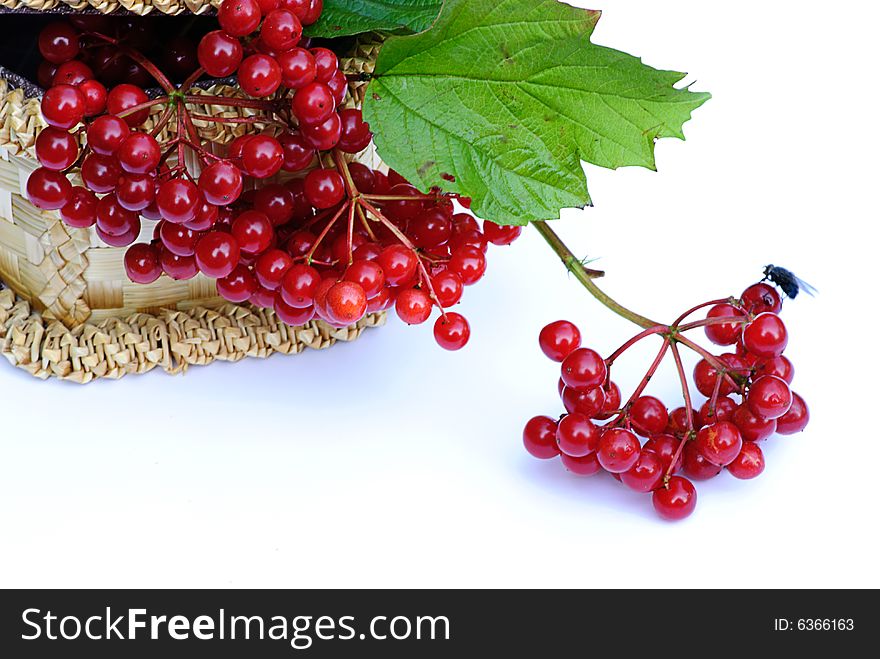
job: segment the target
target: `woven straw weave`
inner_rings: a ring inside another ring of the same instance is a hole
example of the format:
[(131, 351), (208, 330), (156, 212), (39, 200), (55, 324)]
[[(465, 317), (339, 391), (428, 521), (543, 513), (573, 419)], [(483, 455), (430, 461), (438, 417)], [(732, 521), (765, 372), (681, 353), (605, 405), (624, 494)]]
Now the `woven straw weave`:
[[(30, 205), (23, 192), (29, 173), (37, 167), (34, 151), (35, 138), (44, 126), (38, 102), (0, 78), (0, 278), (8, 287), (0, 292), (0, 352), (12, 362), (39, 377), (56, 376), (85, 384), (97, 377), (113, 377), (149, 371), (158, 366), (173, 374), (192, 364), (206, 364), (216, 360), (236, 361), (246, 356), (267, 356), (275, 352), (294, 355), (305, 347), (324, 348), (339, 340), (348, 341), (357, 338), (364, 328), (382, 325), (385, 314), (373, 314), (351, 328), (337, 330), (318, 320), (299, 328), (286, 327), (271, 311), (229, 304), (217, 295), (214, 281), (201, 275), (185, 282), (163, 277), (149, 285), (133, 284), (124, 273), (123, 258), (126, 249), (105, 246), (93, 230), (66, 227), (56, 212), (43, 212)], [(264, 130), (266, 126), (194, 121), (204, 140), (219, 148), (247, 130)], [(366, 59), (375, 55), (376, 46), (364, 45), (342, 63), (348, 72), (363, 72), (372, 66)], [(190, 107), (193, 113), (217, 117), (251, 116), (254, 110), (206, 105)], [(192, 93), (226, 97), (243, 95), (237, 87), (217, 85), (204, 90), (192, 89)], [(356, 159), (374, 168), (382, 165), (374, 151), (368, 150)], [(155, 223), (144, 220), (139, 242), (150, 241)], [(353, 84), (350, 105), (362, 101), (363, 84)], [(78, 185), (78, 174), (70, 177)]]
[(128, 11), (141, 15), (145, 15), (155, 12), (174, 15), (188, 11), (196, 14), (200, 14), (220, 5), (223, 0), (0, 0), (0, 5), (10, 9), (26, 9), (34, 11), (66, 10), (79, 10), (92, 9), (102, 13), (109, 13), (117, 11)]

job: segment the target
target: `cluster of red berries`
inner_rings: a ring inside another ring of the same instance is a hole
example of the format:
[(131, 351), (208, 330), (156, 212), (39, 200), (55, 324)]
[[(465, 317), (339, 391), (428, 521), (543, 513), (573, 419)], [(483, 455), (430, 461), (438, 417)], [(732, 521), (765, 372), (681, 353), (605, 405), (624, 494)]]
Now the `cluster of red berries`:
[[(671, 325), (647, 328), (606, 359), (590, 348), (582, 347), (579, 329), (569, 321), (557, 321), (544, 327), (538, 341), (546, 356), (562, 365), (558, 388), (566, 413), (558, 418), (535, 416), (526, 425), (522, 437), (529, 454), (546, 460), (560, 455), (562, 464), (573, 473), (587, 476), (605, 470), (631, 489), (652, 494), (654, 509), (665, 519), (683, 519), (695, 509), (697, 494), (692, 481), (714, 478), (724, 469), (738, 479), (752, 479), (764, 471), (764, 456), (758, 443), (776, 433), (786, 435), (802, 431), (810, 418), (805, 401), (790, 389), (795, 369), (783, 354), (788, 342), (787, 330), (779, 317), (783, 301), (774, 287), (762, 282), (747, 288), (739, 299), (718, 300), (693, 308)], [(623, 405), (619, 387), (609, 378), (613, 362), (639, 339), (654, 335), (663, 337), (663, 347), (631, 397)], [(655, 397), (642, 394), (668, 351), (673, 353), (681, 380), (686, 405), (672, 410)], [(693, 371), (693, 385), (707, 400), (696, 410), (693, 405), (688, 382), (678, 350), (679, 344), (694, 350), (702, 357)], [(685, 332), (701, 327), (710, 341), (719, 346), (735, 346), (734, 351), (715, 355), (684, 336)], [(691, 313), (710, 306), (706, 319), (685, 323)]]
[[(468, 212), (457, 212), (453, 198), (436, 189), (424, 195), (393, 170), (386, 173), (348, 160), (371, 145), (372, 134), (359, 109), (344, 106), (350, 86), (334, 51), (312, 47), (301, 31), (321, 15), (322, 0), (226, 0), (217, 11), (221, 29), (205, 33), (196, 50), (198, 64), (178, 86), (136, 48), (141, 32), (130, 35), (117, 23), (104, 35), (99, 24), (76, 20), (48, 24), (38, 38), (42, 55), (55, 69), (40, 108), (48, 126), (37, 137), (36, 154), (41, 166), (32, 173), (26, 185), (29, 200), (40, 209), (57, 211), (68, 226), (92, 228), (103, 242), (114, 247), (129, 247), (123, 260), (130, 280), (147, 285), (164, 275), (181, 281), (202, 274), (216, 280), (218, 293), (228, 301), (272, 308), (286, 324), (301, 325), (317, 317), (337, 327), (350, 326), (368, 314), (393, 307), (407, 324), (425, 323), (435, 306), (441, 311), (433, 329), (438, 344), (449, 350), (465, 346), (471, 331), (463, 316), (444, 310), (460, 301), (464, 286), (476, 283), (485, 273), (487, 243), (510, 244), (522, 229), (485, 222), (483, 228)], [(194, 120), (237, 121), (191, 114), (187, 104), (229, 105), (257, 111), (245, 122), (271, 124), (271, 129), (234, 138), (223, 157), (203, 145)], [(125, 82), (107, 89), (82, 60), (92, 48), (111, 48), (150, 74), (166, 95), (151, 99), (141, 86)], [(217, 78), (237, 74), (239, 87), (251, 97), (230, 99), (188, 94), (193, 82), (205, 75)], [(150, 241), (134, 244), (142, 232), (142, 219), (156, 222)], [(187, 164), (187, 152), (199, 159), (198, 171)], [(78, 173), (83, 185), (72, 185), (67, 174)], [(176, 125), (163, 144), (163, 129)]]

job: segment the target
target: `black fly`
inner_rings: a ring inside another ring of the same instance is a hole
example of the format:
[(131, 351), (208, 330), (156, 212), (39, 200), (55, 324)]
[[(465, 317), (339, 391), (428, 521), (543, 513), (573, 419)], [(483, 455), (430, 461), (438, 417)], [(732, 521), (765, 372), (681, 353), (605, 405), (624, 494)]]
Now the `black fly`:
[(788, 298), (794, 299), (801, 290), (812, 296), (817, 292), (816, 289), (796, 276), (790, 271), (784, 268), (771, 264), (764, 267), (764, 280), (768, 280), (778, 286)]

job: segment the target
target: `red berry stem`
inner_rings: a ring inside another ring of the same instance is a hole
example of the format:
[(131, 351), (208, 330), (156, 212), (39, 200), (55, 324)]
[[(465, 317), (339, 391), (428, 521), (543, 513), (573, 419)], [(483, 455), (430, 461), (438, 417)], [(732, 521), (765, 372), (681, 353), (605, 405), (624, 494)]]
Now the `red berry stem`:
[(565, 266), (586, 289), (594, 297), (604, 305), (619, 315), (646, 329), (662, 325), (623, 306), (611, 298), (595, 285), (592, 279), (604, 276), (603, 272), (589, 269), (578, 259), (549, 226), (546, 222), (540, 221), (532, 223), (548, 244), (557, 254)]
[(632, 337), (609, 356), (606, 360), (606, 364), (610, 368), (617, 359), (627, 350), (644, 338), (669, 331), (669, 327), (662, 325), (657, 325), (647, 329)]
[[(688, 383), (688, 379), (685, 371), (679, 349), (675, 341), (671, 341), (670, 348), (675, 363), (682, 389), (683, 398), (685, 406), (688, 436), (692, 435), (695, 429), (692, 400)], [(718, 378), (719, 384), (721, 378)]]
[(622, 407), (620, 412), (610, 425), (614, 426), (619, 424), (625, 420), (634, 402), (639, 398), (658, 369), (671, 345), (671, 340), (665, 336), (662, 345), (654, 360), (633, 393), (627, 401)]
[(698, 354), (710, 364), (719, 374), (723, 374), (723, 378), (738, 391), (742, 390), (741, 385), (732, 378), (728, 372), (729, 370), (728, 366), (708, 351), (686, 337), (677, 333), (675, 339)]
[(687, 318), (694, 313), (704, 308), (714, 306), (718, 304), (730, 304), (738, 307), (738, 301), (731, 297), (728, 298), (718, 299), (702, 303), (689, 309), (683, 313), (674, 321), (673, 326), (678, 326)]
[(339, 208), (323, 229), (316, 239), (311, 249), (306, 255), (305, 262), (309, 265), (313, 264), (313, 257), (315, 252), (337, 221), (352, 203), (351, 201), (345, 201)]
[(260, 110), (274, 114), (278, 108), (277, 104), (273, 101), (261, 101), (256, 99), (242, 98), (227, 98), (218, 96), (204, 95), (194, 95), (184, 94), (183, 99), (184, 103), (192, 104), (244, 108)]
[(97, 32), (85, 32), (83, 36), (90, 36), (111, 44), (118, 48), (121, 52), (141, 66), (150, 75), (154, 78), (164, 91), (170, 94), (175, 91), (175, 87), (171, 81), (165, 76), (153, 62), (136, 50), (126, 46), (116, 39)]

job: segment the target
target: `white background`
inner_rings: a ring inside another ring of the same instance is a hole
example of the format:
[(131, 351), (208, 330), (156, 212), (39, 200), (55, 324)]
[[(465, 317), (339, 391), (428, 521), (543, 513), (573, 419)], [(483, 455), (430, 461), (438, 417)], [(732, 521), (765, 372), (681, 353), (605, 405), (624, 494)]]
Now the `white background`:
[[(641, 55), (653, 66), (682, 70), (715, 97), (686, 125), (687, 143), (666, 140), (657, 147), (660, 172), (587, 170), (596, 208), (567, 214), (557, 228), (580, 254), (599, 258), (608, 292), (649, 316), (667, 320), (695, 302), (740, 293), (769, 261), (789, 267), (820, 290), (820, 296), (785, 305), (797, 389), (811, 405), (812, 422), (805, 433), (765, 443), (767, 469), (759, 479), (742, 483), (725, 474), (699, 487), (697, 512), (683, 523), (664, 523), (655, 516), (648, 496), (635, 494), (605, 475), (583, 480), (525, 454), (519, 437), (524, 420), (535, 414), (558, 414), (557, 368), (538, 352), (536, 334), (546, 322), (565, 316), (581, 325), (587, 343), (607, 353), (635, 330), (587, 296), (565, 272), (532, 229), (512, 248), (493, 249), (487, 279), (466, 293), (462, 308), (475, 331), (469, 349), (453, 355), (434, 346), (430, 326), (407, 328), (398, 322), (328, 351), (192, 369), (184, 378), (156, 374), (82, 386), (40, 381), (0, 363), (0, 582), (3, 586), (356, 587), (666, 586), (841, 587), (880, 586), (877, 563), (877, 439), (874, 349), (878, 189), (877, 8), (862, 2), (666, 2), (606, 0), (595, 41)], [(650, 358), (647, 350), (628, 359), (616, 377), (631, 389)], [(668, 369), (650, 389), (678, 406), (677, 383)]]

